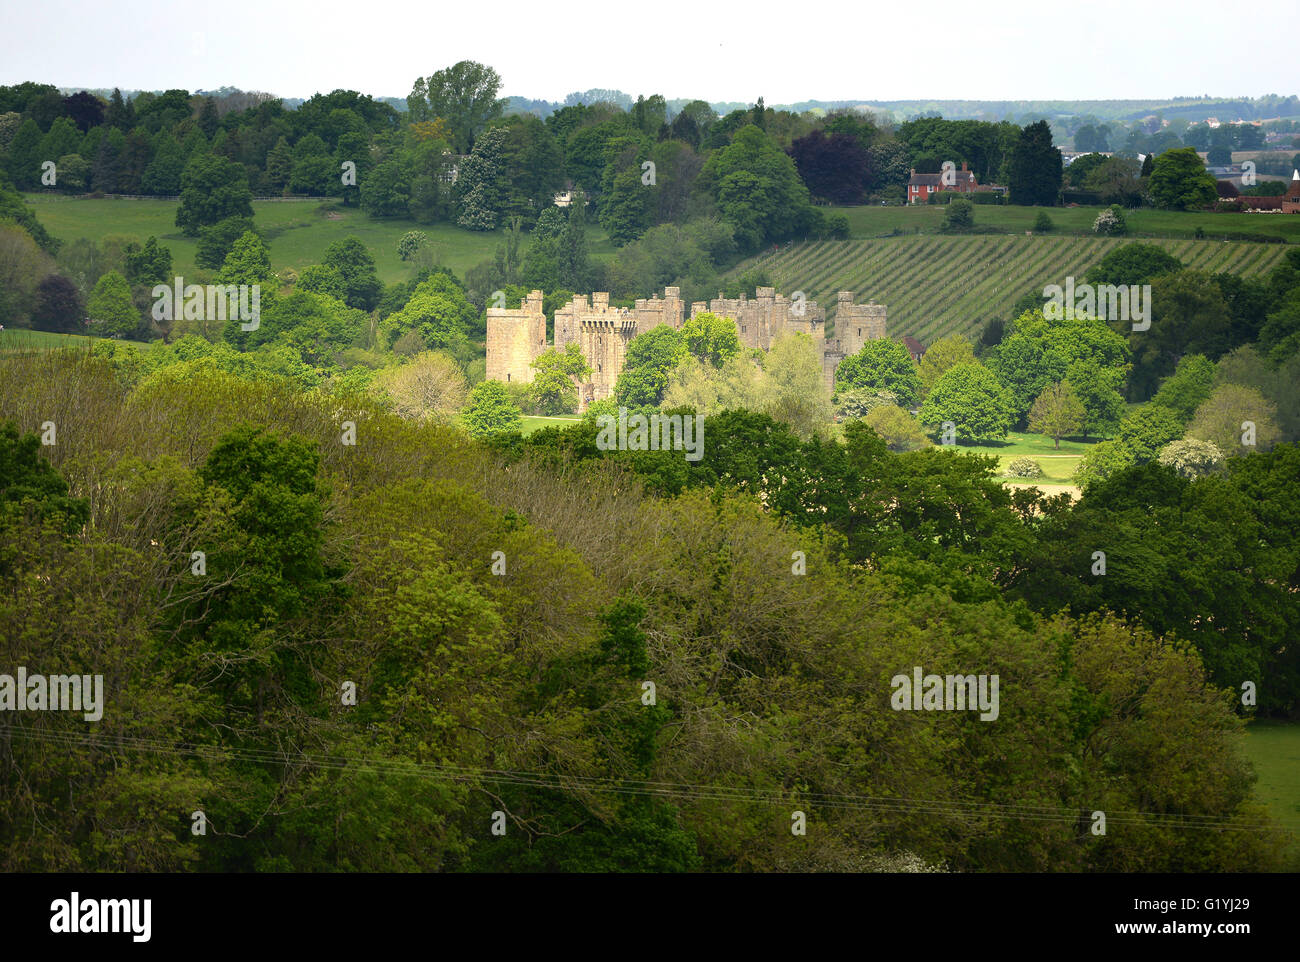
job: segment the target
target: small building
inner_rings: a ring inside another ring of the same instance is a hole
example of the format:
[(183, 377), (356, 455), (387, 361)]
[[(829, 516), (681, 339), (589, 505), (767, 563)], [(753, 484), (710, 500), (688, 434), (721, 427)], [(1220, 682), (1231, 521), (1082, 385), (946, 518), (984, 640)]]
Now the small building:
[(902, 342), (915, 362), (920, 363), (925, 353), (925, 348), (918, 340), (911, 336), (903, 336)]

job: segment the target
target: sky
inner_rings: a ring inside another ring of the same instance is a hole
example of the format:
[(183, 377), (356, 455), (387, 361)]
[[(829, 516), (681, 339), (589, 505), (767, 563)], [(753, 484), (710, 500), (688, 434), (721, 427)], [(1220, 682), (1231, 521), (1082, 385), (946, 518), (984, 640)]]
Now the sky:
[[(0, 0), (0, 84), (34, 81), (69, 86), (199, 90), (230, 86), (297, 98), (344, 87), (377, 96), (406, 97), (415, 79), (467, 58), (489, 64), (503, 77), (502, 94), (559, 101), (571, 92), (600, 87), (668, 97), (751, 103), (761, 95), (769, 105), (813, 99), (863, 101), (930, 99), (1162, 99), (1177, 96), (1251, 96), (1300, 93), (1296, 38), (1300, 36), (1300, 5), (1291, 0), (1236, 16), (1233, 5), (1201, 0), (1074, 0), (1005, 0), (990, 7), (810, 0), (795, 3), (664, 0), (567, 0), (562, 4), (508, 0), (448, 3), (333, 0), (112, 0)], [(953, 16), (934, 24), (929, 12), (938, 9), (972, 14), (968, 31)]]

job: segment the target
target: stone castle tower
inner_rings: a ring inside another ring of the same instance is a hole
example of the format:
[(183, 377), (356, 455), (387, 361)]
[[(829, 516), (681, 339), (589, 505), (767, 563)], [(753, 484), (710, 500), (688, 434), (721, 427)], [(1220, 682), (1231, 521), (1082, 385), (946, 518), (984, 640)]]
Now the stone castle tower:
[(546, 350), (546, 320), (543, 308), (543, 292), (533, 291), (522, 301), (519, 309), (487, 308), (487, 362), (486, 379), (511, 383), (532, 383), (534, 372), (531, 363)]
[[(855, 305), (853, 292), (838, 292), (834, 338), (825, 338), (825, 311), (814, 301), (808, 301), (799, 295), (790, 300), (770, 288), (757, 288), (756, 298), (718, 299), (691, 303), (690, 317), (708, 311), (734, 320), (742, 345), (767, 351), (776, 339), (788, 333), (805, 333), (815, 340), (827, 385), (833, 389), (834, 370), (845, 357), (857, 353), (866, 341), (885, 337), (886, 307), (878, 304)], [(610, 307), (608, 292), (574, 296), (570, 302), (554, 312), (554, 347), (560, 350), (575, 342), (592, 369), (591, 380), (580, 387), (580, 410), (589, 402), (611, 397), (631, 339), (662, 324), (679, 330), (683, 323), (684, 305), (677, 287), (665, 287), (663, 297), (641, 298), (632, 309)], [(487, 378), (510, 383), (531, 383), (535, 373), (530, 364), (548, 349), (542, 291), (531, 291), (517, 309), (489, 308), (487, 312)]]

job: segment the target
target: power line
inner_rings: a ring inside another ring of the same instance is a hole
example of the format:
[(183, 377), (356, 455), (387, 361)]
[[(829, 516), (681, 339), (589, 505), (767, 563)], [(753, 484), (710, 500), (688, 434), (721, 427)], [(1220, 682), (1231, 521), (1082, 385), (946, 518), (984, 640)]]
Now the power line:
[[(582, 790), (615, 794), (778, 805), (798, 804), (822, 808), (906, 814), (923, 814), (969, 820), (983, 818), (1070, 823), (1087, 822), (1089, 813), (1057, 807), (982, 801), (944, 800), (832, 793), (767, 790), (739, 787), (505, 770), (450, 765), (445, 763), (355, 759), (329, 755), (175, 742), (131, 736), (14, 729), (10, 733), (23, 738), (70, 746), (116, 748), (158, 754), (263, 763), (298, 764), (322, 769), (347, 770), (375, 774), (539, 788), (558, 791)], [(1262, 823), (1241, 823), (1214, 816), (1115, 810), (1104, 812), (1107, 824), (1173, 828), (1198, 828), (1237, 831), (1266, 831), (1272, 826)], [(1283, 820), (1274, 820), (1278, 826), (1299, 827)]]

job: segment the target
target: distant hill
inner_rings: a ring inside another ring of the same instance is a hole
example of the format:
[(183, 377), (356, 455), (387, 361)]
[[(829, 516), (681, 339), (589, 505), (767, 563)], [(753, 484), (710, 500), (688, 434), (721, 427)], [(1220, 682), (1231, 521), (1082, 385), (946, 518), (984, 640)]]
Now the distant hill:
[[(978, 100), (810, 100), (787, 104), (769, 103), (770, 107), (783, 110), (825, 112), (843, 108), (868, 111), (897, 122), (924, 116), (942, 116), (948, 119), (1008, 120), (1023, 124), (1040, 119), (1062, 119), (1070, 117), (1089, 117), (1101, 121), (1134, 121), (1157, 114), (1166, 119), (1203, 120), (1213, 116), (1222, 121), (1300, 118), (1300, 97), (1272, 95), (1255, 98), (1223, 98), (1206, 96), (1139, 100), (986, 101)], [(528, 113), (543, 118), (567, 105), (603, 101), (615, 103), (625, 109), (635, 102), (635, 96), (616, 89), (594, 88), (569, 94), (562, 102), (516, 96), (507, 96), (507, 114)], [(737, 109), (748, 109), (753, 103), (713, 102), (709, 105), (721, 116)], [(107, 99), (113, 88), (59, 87), (65, 95), (84, 89)], [(198, 95), (220, 97), (245, 92), (231, 86), (209, 91), (193, 91)], [(404, 113), (407, 108), (405, 97), (385, 96), (375, 98)], [(667, 101), (670, 116), (674, 116), (691, 100), (679, 98)], [(305, 101), (304, 97), (282, 97), (285, 109), (295, 109)], [(132, 98), (143, 91), (123, 90), (123, 97)]]

